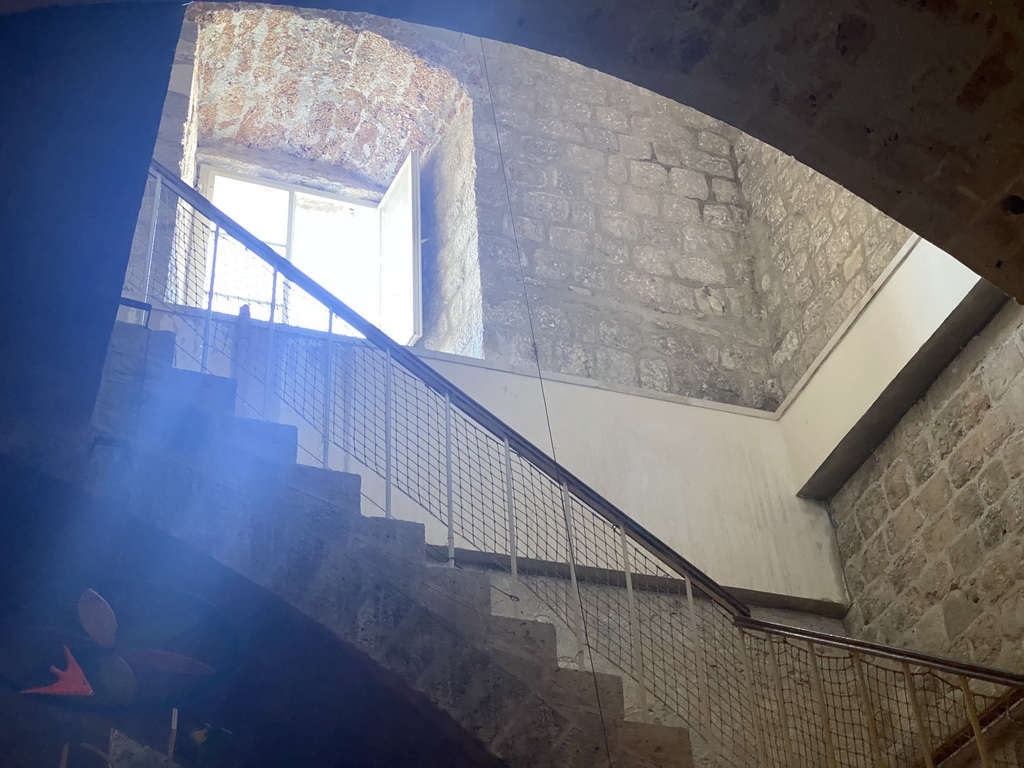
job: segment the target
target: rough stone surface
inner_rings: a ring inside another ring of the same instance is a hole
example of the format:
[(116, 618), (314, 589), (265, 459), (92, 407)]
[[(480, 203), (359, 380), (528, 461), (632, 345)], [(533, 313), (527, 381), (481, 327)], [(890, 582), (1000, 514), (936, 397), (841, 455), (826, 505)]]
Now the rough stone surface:
[(971, 341), (873, 454), (832, 499), (831, 509), (853, 604), (845, 622), (852, 635), (1024, 673), (1024, 579), (1021, 574), (1024, 549), (1024, 417), (1024, 309), (1008, 305), (979, 336)]
[[(492, 183), (502, 191), (492, 200), (481, 200), (481, 229), (508, 260), (480, 255), (484, 284), (484, 331), (486, 355), (524, 366), (533, 365), (535, 353), (543, 370), (588, 377), (607, 383), (758, 407), (773, 407), (764, 390), (767, 368), (758, 298), (750, 279), (751, 267), (737, 223), (744, 219), (734, 164), (727, 150), (738, 134), (729, 127), (637, 87), (561, 59), (508, 45), (483, 41), (505, 167), (495, 166)], [(534, 351), (526, 306), (532, 314), (537, 347)]]
[(829, 179), (770, 146), (744, 135), (735, 145), (741, 189), (752, 216), (747, 236), (754, 263), (754, 280), (761, 294), (769, 337), (770, 377), (784, 396), (789, 393), (852, 310), (911, 235), (910, 231)]
[(198, 6), (199, 38), (194, 126), (199, 154), (223, 162), (238, 162), (239, 153), (291, 179), (321, 174), (320, 184), (382, 188), (410, 147), (425, 151), (425, 348), (485, 357), (515, 367), (582, 376), (606, 383), (773, 410), (869, 286), (903, 230), (837, 186), (721, 122), (624, 81), (537, 51), (371, 16), (236, 4)]

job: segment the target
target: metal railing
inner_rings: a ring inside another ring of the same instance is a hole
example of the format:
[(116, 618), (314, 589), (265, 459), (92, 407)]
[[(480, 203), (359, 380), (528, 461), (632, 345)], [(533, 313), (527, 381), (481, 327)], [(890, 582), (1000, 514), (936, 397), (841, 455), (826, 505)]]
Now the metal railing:
[[(504, 571), (513, 591), (530, 597), (575, 637), (577, 653), (566, 661), (586, 668), (597, 659), (637, 682), (642, 702), (663, 707), (679, 717), (706, 746), (710, 766), (935, 766), (976, 753), (980, 766), (1016, 766), (1019, 705), (1024, 677), (754, 620), (743, 603), (405, 348), (396, 343), (154, 161), (126, 278), (125, 297), (152, 306), (152, 323), (176, 332), (176, 365), (238, 379), (238, 414), (291, 423), (299, 428), (301, 462), (358, 471), (387, 517), (414, 509), (437, 528), (444, 560), (475, 552)], [(218, 270), (231, 269), (230, 291), (217, 284)]]

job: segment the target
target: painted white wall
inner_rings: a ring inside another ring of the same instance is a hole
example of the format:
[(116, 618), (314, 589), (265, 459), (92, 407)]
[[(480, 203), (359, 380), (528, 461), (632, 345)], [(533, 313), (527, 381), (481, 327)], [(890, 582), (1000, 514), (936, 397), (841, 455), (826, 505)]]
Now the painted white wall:
[[(559, 379), (544, 381), (557, 461), (723, 585), (844, 604), (846, 595), (829, 519), (820, 504), (796, 498), (782, 433), (771, 415), (755, 411), (739, 412), (609, 390)], [(536, 378), (454, 360), (429, 358), (428, 363), (541, 448), (551, 451), (539, 382)]]
[(958, 261), (927, 241), (918, 239), (909, 243), (903, 259), (897, 259), (892, 270), (882, 277), (860, 312), (847, 321), (848, 329), (803, 380), (803, 385), (783, 405), (780, 421), (790, 462), (793, 485), (789, 488), (794, 494), (801, 488), (874, 403), (883, 391), (982, 279)]
[[(472, 359), (426, 352), (425, 361), (549, 454), (553, 439), (556, 460), (723, 585), (812, 600), (845, 604), (846, 594), (832, 528), (823, 505), (794, 495), (892, 380), (978, 282), (977, 276), (935, 247), (923, 241), (904, 250), (780, 410), (784, 415), (636, 391), (616, 391), (587, 380), (545, 375), (543, 394), (537, 377), (500, 369)], [(384, 480), (339, 451), (331, 454), (331, 467), (363, 476), (364, 514), (383, 514)], [(445, 544), (447, 534), (441, 509), (429, 512), (393, 488), (394, 516), (425, 523), (430, 543)], [(320, 435), (287, 407), (274, 402), (274, 419), (300, 427), (300, 462), (320, 463)], [(156, 313), (152, 327), (174, 327), (180, 350), (200, 341), (181, 319)], [(230, 376), (230, 360), (215, 352), (210, 359), (211, 371)], [(261, 389), (247, 394), (262, 401)], [(552, 419), (550, 436), (544, 412)]]

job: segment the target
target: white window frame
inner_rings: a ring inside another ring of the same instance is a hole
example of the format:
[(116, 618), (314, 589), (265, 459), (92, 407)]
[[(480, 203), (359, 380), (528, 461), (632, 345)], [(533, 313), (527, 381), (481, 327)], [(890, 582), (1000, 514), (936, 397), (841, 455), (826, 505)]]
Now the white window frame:
[[(266, 179), (262, 177), (228, 170), (211, 163), (201, 163), (199, 169), (199, 193), (211, 200), (216, 177), (222, 177), (282, 190), (289, 192), (287, 220), (286, 243), (274, 245), (284, 248), (283, 258), (291, 262), (293, 247), (293, 229), (295, 217), (296, 193), (301, 193), (318, 196), (344, 203), (348, 205), (377, 210), (379, 215), (380, 201), (376, 202), (341, 195), (302, 185)], [(414, 329), (412, 337), (403, 344), (413, 345), (422, 336), (422, 263), (417, 252), (413, 267), (413, 280), (414, 290), (412, 312)], [(413, 230), (418, 241), (420, 234), (419, 190), (417, 185), (413, 190), (416, 208)], [(284, 323), (287, 324), (288, 302), (286, 283), (280, 301), (280, 309)], [(379, 263), (383, 262), (382, 254), (378, 251), (377, 258)], [(382, 278), (377, 284), (383, 285)]]

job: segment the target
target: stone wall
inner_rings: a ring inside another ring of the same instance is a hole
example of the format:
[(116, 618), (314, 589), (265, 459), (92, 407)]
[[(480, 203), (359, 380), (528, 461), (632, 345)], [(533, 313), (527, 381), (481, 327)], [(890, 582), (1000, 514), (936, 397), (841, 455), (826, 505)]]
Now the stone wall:
[(832, 181), (772, 147), (742, 134), (735, 148), (743, 194), (752, 214), (747, 243), (754, 261), (756, 284), (762, 295), (770, 347), (769, 373), (774, 391), (787, 396), (849, 314), (911, 235), (910, 231)]
[(481, 288), (477, 215), (475, 200), (476, 167), (472, 107), (465, 105), (422, 168), (423, 255), (423, 314), (424, 336), (417, 345), (428, 349), (479, 358), (483, 356)]
[(581, 376), (598, 382), (774, 410), (905, 238), (905, 231), (859, 200), (797, 162), (690, 108), (570, 61), (511, 45), (366, 15), (237, 4), (227, 7), (198, 4), (200, 61), (196, 81), (195, 133), (199, 153), (237, 167), (239, 151), (252, 168), (271, 164), (292, 183), (307, 177), (336, 192), (361, 183), (377, 195), (408, 148), (424, 150), (425, 348), (478, 356), (517, 368)]
[(493, 94), (505, 174), (496, 155), (489, 166), (494, 204), (481, 218), (481, 230), (512, 257), (518, 241), (523, 274), (516, 274), (515, 292), (484, 282), (485, 349), (516, 364), (530, 362), (529, 329), (522, 321), (529, 300), (541, 368), (611, 383), (758, 407), (772, 407), (764, 391), (767, 363), (759, 303), (752, 281), (752, 265), (740, 239), (746, 220), (731, 146), (738, 133), (724, 124), (630, 84), (558, 58), (485, 40), (483, 47)]
[(1024, 672), (1024, 575), (1024, 407), (1024, 309), (1010, 304), (966, 347), (832, 501), (831, 507), (853, 605), (847, 617), (847, 627), (855, 636)]

